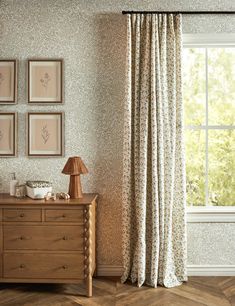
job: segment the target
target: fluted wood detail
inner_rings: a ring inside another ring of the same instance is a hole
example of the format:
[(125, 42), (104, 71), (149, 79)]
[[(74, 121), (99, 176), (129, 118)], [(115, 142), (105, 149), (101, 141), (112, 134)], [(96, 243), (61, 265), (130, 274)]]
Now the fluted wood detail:
[(66, 163), (62, 171), (62, 173), (69, 175), (70, 175), (69, 194), (72, 199), (82, 198), (83, 197), (81, 183), (80, 178), (80, 174), (87, 174), (88, 170), (82, 160), (79, 156), (73, 156), (75, 157), (70, 157)]
[(84, 210), (84, 277), (86, 282), (87, 288), (88, 296), (92, 296), (92, 243), (91, 239), (92, 235), (92, 215), (91, 206), (89, 205)]
[(87, 174), (88, 172), (88, 170), (80, 157), (76, 156), (72, 157), (70, 157), (66, 163), (62, 171), (62, 173), (70, 175), (74, 175)]
[(68, 192), (72, 200), (73, 199), (78, 199), (83, 197), (82, 188), (81, 184), (80, 175), (71, 175), (70, 178), (69, 190)]

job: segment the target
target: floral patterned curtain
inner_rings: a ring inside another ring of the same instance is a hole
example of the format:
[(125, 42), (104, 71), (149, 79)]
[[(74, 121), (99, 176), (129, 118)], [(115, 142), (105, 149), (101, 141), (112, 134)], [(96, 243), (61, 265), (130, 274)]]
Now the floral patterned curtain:
[(176, 286), (187, 280), (186, 271), (186, 257), (185, 170), (182, 121), (182, 95), (181, 72), (182, 36), (181, 15), (169, 14), (127, 14), (128, 33), (127, 56), (127, 98), (125, 108), (124, 147), (123, 202), (123, 229), (124, 271), (122, 278), (123, 283), (129, 278), (139, 286), (145, 283), (156, 288), (158, 284), (168, 287)]

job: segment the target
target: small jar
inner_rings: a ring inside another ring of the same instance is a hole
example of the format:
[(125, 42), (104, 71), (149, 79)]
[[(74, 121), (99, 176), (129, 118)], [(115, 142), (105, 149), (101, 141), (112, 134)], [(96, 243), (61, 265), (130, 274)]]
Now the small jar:
[(17, 198), (21, 198), (25, 197), (26, 193), (25, 186), (25, 184), (20, 184), (22, 185), (16, 185), (15, 196)]

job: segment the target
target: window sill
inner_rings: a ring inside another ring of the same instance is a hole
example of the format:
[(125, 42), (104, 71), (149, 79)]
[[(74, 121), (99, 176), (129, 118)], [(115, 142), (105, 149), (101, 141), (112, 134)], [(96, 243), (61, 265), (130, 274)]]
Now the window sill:
[(234, 223), (235, 221), (235, 208), (234, 206), (228, 207), (229, 206), (222, 207), (224, 206), (221, 206), (217, 207), (187, 207), (187, 223), (212, 223), (210, 222), (217, 223)]

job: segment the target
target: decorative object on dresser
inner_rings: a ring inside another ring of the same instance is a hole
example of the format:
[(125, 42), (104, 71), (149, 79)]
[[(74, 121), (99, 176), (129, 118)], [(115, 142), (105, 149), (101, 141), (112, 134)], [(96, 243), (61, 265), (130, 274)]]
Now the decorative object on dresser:
[(12, 157), (16, 156), (17, 152), (17, 113), (15, 112), (0, 112), (0, 157)]
[(18, 198), (24, 198), (26, 195), (26, 184), (24, 184), (18, 185), (20, 184), (16, 185), (15, 197)]
[(16, 191), (16, 187), (19, 183), (20, 182), (16, 179), (16, 175), (14, 171), (13, 173), (11, 173), (10, 188), (10, 196), (15, 196)]
[(27, 196), (33, 199), (42, 199), (46, 196), (48, 192), (52, 193), (52, 185), (50, 182), (46, 181), (28, 181), (27, 180), (26, 185)]
[(63, 199), (67, 200), (70, 199), (70, 195), (68, 193), (60, 192), (61, 193), (57, 193), (56, 195), (59, 199)]
[(17, 60), (13, 59), (8, 59), (2, 60), (1, 58), (0, 63), (0, 104), (15, 104), (17, 101)]
[(28, 62), (28, 103), (33, 104), (54, 104), (63, 103), (63, 59), (29, 59)]
[(29, 112), (27, 115), (27, 124), (28, 132), (27, 130), (28, 140), (28, 149), (27, 147), (28, 156), (35, 157), (54, 157), (63, 156), (64, 152), (64, 112)]
[(95, 221), (97, 194), (84, 194), (82, 199), (58, 200), (33, 200), (29, 198), (19, 199), (13, 198), (6, 194), (0, 194), (0, 232), (1, 230), (0, 245), (0, 282), (35, 283), (82, 283), (86, 284), (87, 296), (92, 296), (92, 277), (96, 268), (96, 258)]
[(44, 200), (46, 201), (50, 200), (54, 200), (55, 201), (57, 197), (55, 193), (50, 192), (46, 192), (48, 193), (44, 196)]
[(80, 157), (76, 156), (73, 157), (70, 157), (66, 163), (62, 171), (62, 173), (69, 175), (70, 175), (69, 191), (68, 192), (71, 198), (75, 199), (78, 198), (83, 198), (82, 189), (80, 177), (80, 174), (85, 174), (89, 173), (85, 165)]

